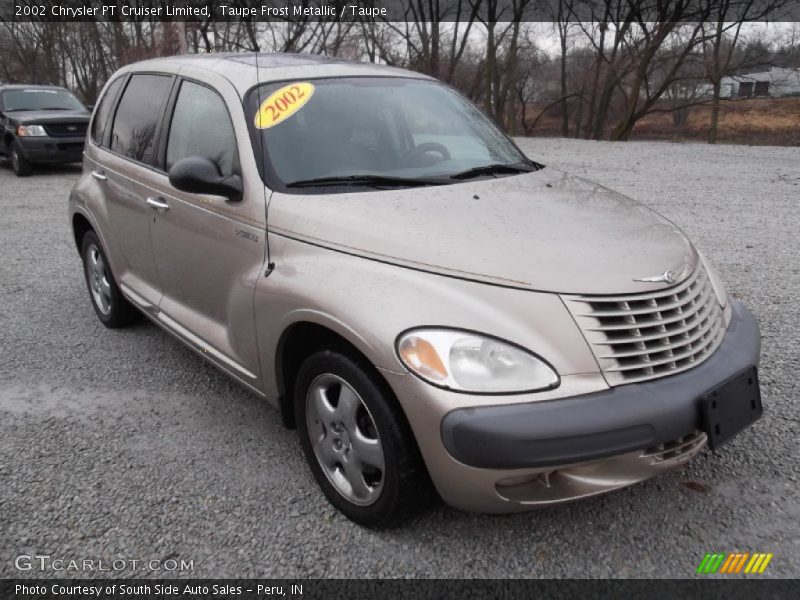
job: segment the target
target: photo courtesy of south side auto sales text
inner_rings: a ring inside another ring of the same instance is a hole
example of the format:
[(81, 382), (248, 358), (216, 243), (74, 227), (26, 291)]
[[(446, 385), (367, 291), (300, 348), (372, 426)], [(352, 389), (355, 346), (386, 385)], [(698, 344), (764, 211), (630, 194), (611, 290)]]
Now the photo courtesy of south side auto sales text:
[(89, 597), (105, 598), (114, 597), (141, 597), (146, 596), (173, 597), (197, 596), (201, 597), (216, 596), (233, 596), (254, 594), (258, 597), (277, 597), (294, 598), (303, 596), (303, 585), (298, 584), (278, 585), (266, 585), (262, 584), (240, 585), (216, 584), (210, 585), (188, 584), (132, 584), (128, 583), (116, 584), (82, 584), (60, 583), (58, 584), (15, 584), (15, 594), (30, 597), (44, 596)]
[(330, 18), (367, 17), (387, 17), (387, 8), (363, 7), (353, 4), (347, 4), (340, 7), (324, 5), (311, 7), (299, 5), (273, 6), (263, 5), (256, 7), (237, 6), (223, 2), (217, 4), (213, 15), (208, 5), (200, 6), (179, 6), (167, 2), (158, 6), (114, 5), (109, 4), (99, 5), (65, 6), (60, 4), (46, 5), (29, 5), (15, 4), (14, 13), (17, 18), (36, 17), (53, 17), (69, 19), (94, 18), (141, 18), (145, 17), (160, 18), (182, 17), (191, 18), (209, 18), (216, 16), (227, 18), (273, 18), (296, 17)]

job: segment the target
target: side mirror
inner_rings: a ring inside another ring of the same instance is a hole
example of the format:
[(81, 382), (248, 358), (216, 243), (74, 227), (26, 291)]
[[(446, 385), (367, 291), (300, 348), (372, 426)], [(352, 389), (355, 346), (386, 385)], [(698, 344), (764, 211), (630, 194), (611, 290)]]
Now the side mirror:
[(94, 109), (94, 105), (86, 105), (86, 107), (85, 107), (88, 112), (92, 112)]
[(178, 161), (169, 169), (168, 176), (171, 185), (177, 189), (189, 193), (206, 194), (222, 196), (232, 201), (237, 201), (242, 198), (243, 186), (241, 177), (237, 175), (225, 176), (220, 172), (218, 165), (208, 158), (196, 156), (182, 159)]

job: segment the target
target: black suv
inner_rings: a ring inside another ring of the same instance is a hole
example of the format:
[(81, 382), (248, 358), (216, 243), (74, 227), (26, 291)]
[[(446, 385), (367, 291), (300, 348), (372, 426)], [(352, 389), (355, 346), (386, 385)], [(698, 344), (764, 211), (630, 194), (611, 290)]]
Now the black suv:
[(8, 156), (16, 176), (30, 175), (34, 163), (47, 163), (52, 164), (81, 162), (85, 138), (91, 114), (83, 104), (67, 89), (53, 86), (9, 85), (0, 85), (0, 155)]

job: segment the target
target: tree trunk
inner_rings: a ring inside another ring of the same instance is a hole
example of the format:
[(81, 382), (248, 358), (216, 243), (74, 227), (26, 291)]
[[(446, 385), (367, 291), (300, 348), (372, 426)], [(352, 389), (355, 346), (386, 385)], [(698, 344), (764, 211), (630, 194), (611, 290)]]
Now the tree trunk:
[(582, 96), (578, 96), (577, 101), (577, 107), (575, 115), (575, 120), (573, 133), (573, 137), (580, 140), (583, 120), (584, 106), (584, 100)]
[[(632, 12), (633, 7), (629, 7), (625, 17), (621, 22), (617, 18), (611, 51), (606, 60), (606, 72), (596, 114), (594, 116), (592, 138), (596, 140), (602, 139), (605, 129), (609, 110), (614, 92), (625, 73), (619, 73), (621, 66), (618, 59), (623, 42), (629, 31), (634, 20)], [(610, 11), (608, 3), (606, 8)]]
[(494, 119), (497, 123), (497, 115), (495, 111), (495, 92), (497, 63), (495, 33), (496, 21), (490, 20), (495, 16), (491, 14), (486, 24), (487, 30), (487, 48), (486, 52), (487, 80), (486, 99), (487, 111)]
[(724, 14), (721, 10), (713, 40), (712, 65), (712, 73), (711, 75), (713, 88), (712, 97), (711, 121), (707, 140), (709, 144), (715, 144), (717, 139), (720, 104), (722, 70), (721, 67), (720, 54), (723, 35), (724, 20)]
[[(502, 88), (497, 91), (499, 91), (497, 99), (498, 105), (497, 111), (502, 120), (500, 124), (504, 124), (508, 131), (513, 135), (515, 126), (516, 116), (514, 99), (511, 93), (512, 86), (516, 83), (518, 75), (518, 48), (520, 28), (520, 20), (515, 17), (508, 52), (507, 61)], [(498, 76), (498, 86), (500, 82)]]
[(584, 136), (587, 140), (591, 137), (592, 124), (594, 119), (597, 102), (598, 89), (601, 71), (604, 58), (604, 50), (605, 38), (607, 27), (607, 23), (600, 23), (600, 39), (595, 62), (595, 66), (589, 103), (588, 110), (586, 117), (586, 124)]
[(631, 115), (626, 114), (622, 121), (617, 124), (612, 131), (610, 138), (613, 141), (628, 141), (635, 125), (635, 121)]
[(182, 21), (177, 21), (176, 25), (178, 48), (179, 54), (183, 55), (188, 53), (188, 50), (186, 38), (186, 23)]
[[(430, 70), (433, 77), (439, 78), (440, 68), (440, 23), (438, 21), (431, 23), (430, 46)], [(439, 18), (437, 6), (436, 20)]]
[(708, 136), (708, 144), (715, 144), (717, 140), (718, 127), (720, 108), (721, 84), (721, 78), (715, 77), (713, 84), (713, 89), (710, 126)]
[(609, 109), (613, 95), (615, 85), (615, 81), (610, 74), (605, 82), (598, 106), (596, 111), (592, 134), (592, 139), (597, 140), (602, 140)]
[(561, 52), (560, 69), (560, 79), (561, 95), (564, 99), (561, 104), (561, 132), (563, 137), (569, 137), (569, 110), (566, 98), (568, 94), (567, 85), (567, 74), (566, 70), (567, 66), (567, 32), (566, 30), (567, 24), (559, 22), (558, 25), (559, 31)]

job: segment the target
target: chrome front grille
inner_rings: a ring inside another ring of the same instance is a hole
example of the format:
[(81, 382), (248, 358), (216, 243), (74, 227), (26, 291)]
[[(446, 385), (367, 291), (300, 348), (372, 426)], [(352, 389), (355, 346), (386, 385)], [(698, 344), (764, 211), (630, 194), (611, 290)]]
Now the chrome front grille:
[(565, 303), (581, 328), (589, 343), (603, 373), (610, 385), (615, 385), (653, 379), (688, 369), (707, 358), (717, 347), (724, 336), (726, 316), (717, 299), (711, 283), (701, 262), (685, 281), (670, 288), (656, 292), (614, 296), (564, 296)]
[(45, 123), (44, 128), (51, 137), (76, 137), (83, 136), (86, 134), (88, 127), (88, 122), (79, 121), (75, 122), (67, 122)]

